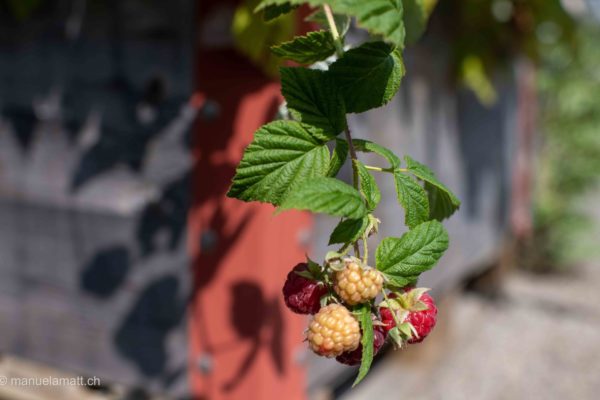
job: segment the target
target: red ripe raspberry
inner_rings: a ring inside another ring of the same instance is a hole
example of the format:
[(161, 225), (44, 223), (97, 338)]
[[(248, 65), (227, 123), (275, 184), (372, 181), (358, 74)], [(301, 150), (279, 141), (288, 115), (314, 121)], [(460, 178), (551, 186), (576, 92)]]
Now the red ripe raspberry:
[[(425, 338), (433, 329), (436, 323), (437, 309), (433, 298), (427, 293), (423, 293), (418, 300), (424, 303), (428, 306), (428, 310), (416, 311), (409, 310), (408, 314), (402, 322), (408, 322), (414, 327), (419, 337), (415, 337), (408, 340), (408, 344), (412, 344), (422, 342)], [(386, 332), (388, 332), (397, 325), (396, 324), (390, 309), (382, 306), (379, 310), (382, 323)], [(392, 298), (396, 297), (393, 293), (388, 297)], [(413, 289), (408, 289), (405, 293), (409, 292)]]
[[(341, 363), (351, 366), (357, 365), (361, 363), (362, 359), (362, 343), (358, 348), (352, 351), (346, 352), (336, 357), (336, 360)], [(380, 350), (385, 342), (387, 335), (387, 330), (382, 326), (374, 326), (374, 340), (373, 344), (374, 350), (374, 355), (376, 355)]]
[(288, 274), (283, 288), (283, 292), (285, 303), (290, 310), (299, 314), (314, 314), (318, 312), (320, 308), (320, 298), (327, 293), (327, 288), (320, 282), (300, 276), (296, 272), (308, 271), (308, 267), (306, 263), (298, 263)]
[(424, 293), (419, 300), (426, 304), (430, 308), (422, 311), (410, 312), (405, 321), (411, 323), (416, 330), (419, 337), (415, 337), (408, 340), (408, 344), (412, 344), (422, 342), (429, 334), (433, 329), (435, 327), (437, 315), (437, 309), (433, 298), (428, 293)]

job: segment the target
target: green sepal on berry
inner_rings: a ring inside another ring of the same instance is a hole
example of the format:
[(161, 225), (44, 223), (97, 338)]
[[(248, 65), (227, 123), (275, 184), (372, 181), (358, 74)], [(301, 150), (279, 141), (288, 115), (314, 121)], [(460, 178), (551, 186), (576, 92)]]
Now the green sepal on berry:
[(324, 281), (324, 270), (322, 266), (312, 260), (307, 256), (307, 269), (305, 270), (294, 272), (298, 275), (308, 279), (319, 281)]

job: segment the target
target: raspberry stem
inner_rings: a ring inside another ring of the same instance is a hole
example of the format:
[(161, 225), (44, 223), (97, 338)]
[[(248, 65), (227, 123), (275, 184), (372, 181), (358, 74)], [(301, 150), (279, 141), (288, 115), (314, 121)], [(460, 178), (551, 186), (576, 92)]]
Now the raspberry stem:
[[(342, 57), (344, 53), (343, 46), (343, 40), (339, 35), (331, 7), (327, 4), (323, 4), (323, 9), (335, 44), (337, 56)], [(359, 180), (358, 167), (355, 165), (358, 160), (356, 150), (353, 143), (352, 138), (347, 119), (346, 120), (346, 128), (344, 132), (349, 148), (350, 157), (352, 161), (353, 185), (355, 189), (359, 190)], [(360, 250), (357, 242), (353, 243), (355, 255), (356, 257), (360, 258)]]
[(368, 263), (368, 257), (369, 255), (367, 241), (367, 231), (365, 231), (365, 232), (362, 236), (363, 244), (363, 248), (364, 252), (363, 257), (363, 262), (366, 266)]
[(331, 7), (327, 4), (324, 4), (323, 7), (332, 36), (333, 37), (337, 55), (340, 57), (344, 54), (343, 48), (343, 43), (336, 26), (335, 21)]
[(391, 168), (385, 168), (367, 165), (365, 165), (366, 170), (370, 170), (378, 172), (385, 172), (389, 173), (402, 172), (409, 172), (408, 169), (404, 168), (399, 168), (395, 169)]

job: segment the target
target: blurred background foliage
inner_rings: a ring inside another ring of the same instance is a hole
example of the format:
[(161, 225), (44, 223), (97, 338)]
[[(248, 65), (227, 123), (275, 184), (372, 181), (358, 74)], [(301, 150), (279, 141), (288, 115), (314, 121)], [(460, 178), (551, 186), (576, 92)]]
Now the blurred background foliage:
[(446, 0), (439, 2), (436, 11), (451, 45), (451, 72), (458, 84), (463, 84), (474, 92), (482, 103), (491, 106), (497, 100), (492, 78), (496, 72), (512, 67), (516, 59), (523, 57), (536, 64), (538, 79), (539, 111), (534, 203), (534, 230), (530, 241), (522, 245), (518, 252), (518, 266), (540, 272), (560, 270), (598, 254), (594, 238), (598, 236), (589, 213), (590, 205), (585, 203), (587, 194), (596, 188), (600, 172), (600, 64), (600, 30), (597, 20), (591, 19), (591, 15), (571, 15), (564, 7), (569, 1), (551, 0)]
[(600, 27), (595, 23), (580, 23), (577, 29), (577, 52), (563, 46), (547, 46), (539, 74), (539, 86), (541, 97), (541, 139), (539, 157), (537, 165), (537, 184), (534, 208), (535, 216), (535, 227), (534, 236), (529, 248), (526, 266), (536, 270), (563, 268), (598, 254), (597, 243), (598, 234), (588, 213), (597, 206), (586, 200), (590, 191), (597, 191), (600, 174), (600, 71), (598, 67), (600, 63)]
[(232, 26), (232, 33), (237, 50), (247, 57), (260, 68), (269, 76), (277, 76), (280, 63), (280, 59), (270, 51), (270, 47), (279, 43), (290, 40), (298, 30), (296, 13), (292, 12), (267, 21), (254, 11), (260, 2), (260, 0), (243, 0), (236, 9), (233, 17)]
[(564, 9), (560, 0), (443, 0), (437, 5), (436, 14), (440, 19), (444, 34), (451, 46), (451, 74), (459, 81), (475, 92), (481, 102), (487, 105), (493, 105), (497, 96), (491, 78), (500, 69), (510, 68), (516, 57), (526, 57), (536, 63), (540, 61), (544, 46), (549, 43), (571, 49), (576, 49), (575, 21)]

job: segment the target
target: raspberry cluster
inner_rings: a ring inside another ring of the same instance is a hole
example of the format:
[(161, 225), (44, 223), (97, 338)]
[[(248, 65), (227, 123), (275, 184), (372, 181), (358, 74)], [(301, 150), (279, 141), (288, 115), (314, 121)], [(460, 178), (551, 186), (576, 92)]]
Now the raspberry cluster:
[[(435, 326), (437, 311), (433, 298), (422, 288), (406, 288), (399, 291), (386, 292), (383, 274), (377, 270), (365, 265), (358, 258), (348, 257), (333, 264), (326, 262), (324, 266), (305, 263), (297, 264), (288, 274), (283, 289), (285, 304), (294, 312), (300, 314), (312, 314), (306, 333), (306, 339), (311, 350), (318, 355), (331, 358), (335, 357), (338, 362), (348, 365), (356, 365), (361, 363), (363, 350), (361, 342), (362, 329), (355, 313), (358, 307), (370, 306), (373, 325), (373, 354), (377, 354), (383, 347), (388, 337), (392, 337), (396, 346), (422, 342)], [(387, 293), (387, 299), (376, 305), (378, 295)]]

